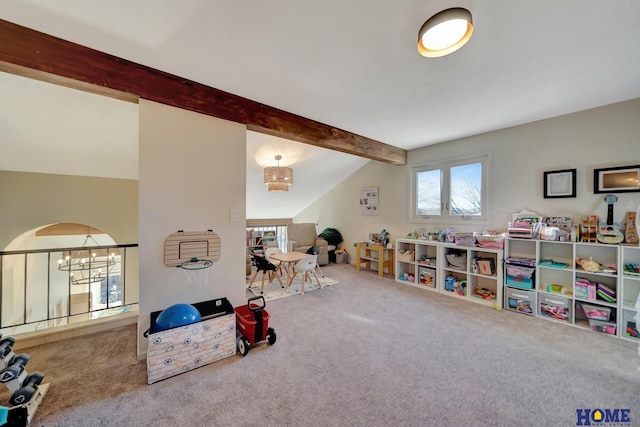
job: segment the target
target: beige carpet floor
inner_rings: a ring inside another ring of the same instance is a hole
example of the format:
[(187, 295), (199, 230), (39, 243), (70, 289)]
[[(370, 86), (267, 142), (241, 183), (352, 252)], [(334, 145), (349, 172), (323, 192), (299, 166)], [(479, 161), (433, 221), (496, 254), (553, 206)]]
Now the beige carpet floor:
[(380, 278), (372, 271), (356, 271), (353, 266), (333, 265), (323, 271), (340, 284), (294, 297), (270, 301), (267, 308), (278, 337), (276, 344), (259, 343), (244, 357), (237, 355), (151, 385), (146, 384), (146, 363), (136, 361), (136, 328), (132, 326), (26, 349), (31, 356), (28, 371), (41, 370), (51, 387), (31, 425), (40, 427), (157, 426), (289, 426), (293, 427), (482, 426), (576, 426), (578, 408), (630, 408), (633, 426), (640, 421), (638, 344), (545, 320), (490, 308), (394, 282), (390, 277)]

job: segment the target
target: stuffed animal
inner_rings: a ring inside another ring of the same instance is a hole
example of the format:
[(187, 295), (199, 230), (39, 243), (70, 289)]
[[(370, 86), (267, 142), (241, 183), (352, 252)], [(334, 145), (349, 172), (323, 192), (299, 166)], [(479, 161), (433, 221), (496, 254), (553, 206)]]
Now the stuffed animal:
[(597, 262), (593, 261), (592, 257), (589, 257), (588, 260), (583, 258), (576, 258), (576, 264), (581, 267), (584, 271), (589, 272), (593, 272), (600, 271), (601, 269), (601, 265)]

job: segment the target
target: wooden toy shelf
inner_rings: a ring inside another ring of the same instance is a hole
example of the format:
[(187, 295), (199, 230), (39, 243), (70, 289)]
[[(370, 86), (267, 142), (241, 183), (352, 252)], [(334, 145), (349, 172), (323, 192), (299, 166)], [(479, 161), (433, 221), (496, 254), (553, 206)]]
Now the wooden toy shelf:
[(377, 244), (365, 242), (360, 242), (355, 244), (356, 248), (356, 269), (359, 270), (363, 267), (367, 269), (374, 269), (378, 271), (378, 275), (382, 277), (384, 275), (385, 267), (388, 274), (393, 274), (393, 248), (388, 248), (384, 246)]

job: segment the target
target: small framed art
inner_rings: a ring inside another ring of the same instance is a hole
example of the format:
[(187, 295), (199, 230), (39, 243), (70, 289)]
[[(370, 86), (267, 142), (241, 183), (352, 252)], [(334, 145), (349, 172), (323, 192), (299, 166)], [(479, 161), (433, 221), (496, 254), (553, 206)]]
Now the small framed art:
[(640, 192), (640, 165), (629, 166), (594, 169), (594, 193), (611, 193), (634, 192)]
[(576, 169), (566, 169), (562, 170), (550, 171), (544, 172), (544, 198), (567, 198), (576, 197)]

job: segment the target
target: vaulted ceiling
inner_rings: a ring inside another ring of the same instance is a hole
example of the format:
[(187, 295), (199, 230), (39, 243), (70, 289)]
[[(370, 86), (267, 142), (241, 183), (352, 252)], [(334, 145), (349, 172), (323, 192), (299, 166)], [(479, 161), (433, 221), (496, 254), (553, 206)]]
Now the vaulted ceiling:
[[(273, 0), (262, 2), (231, 2), (220, 0), (89, 1), (83, 0), (2, 0), (0, 18), (131, 61), (154, 68), (406, 150), (640, 97), (640, 2), (633, 0), (602, 1), (598, 0), (510, 0), (462, 0), (454, 4), (446, 0), (419, 2), (412, 0), (364, 0), (308, 2)], [(417, 32), (424, 21), (434, 13), (452, 6), (466, 7), (473, 13), (474, 35), (467, 45), (450, 56), (426, 60), (416, 52)]]

